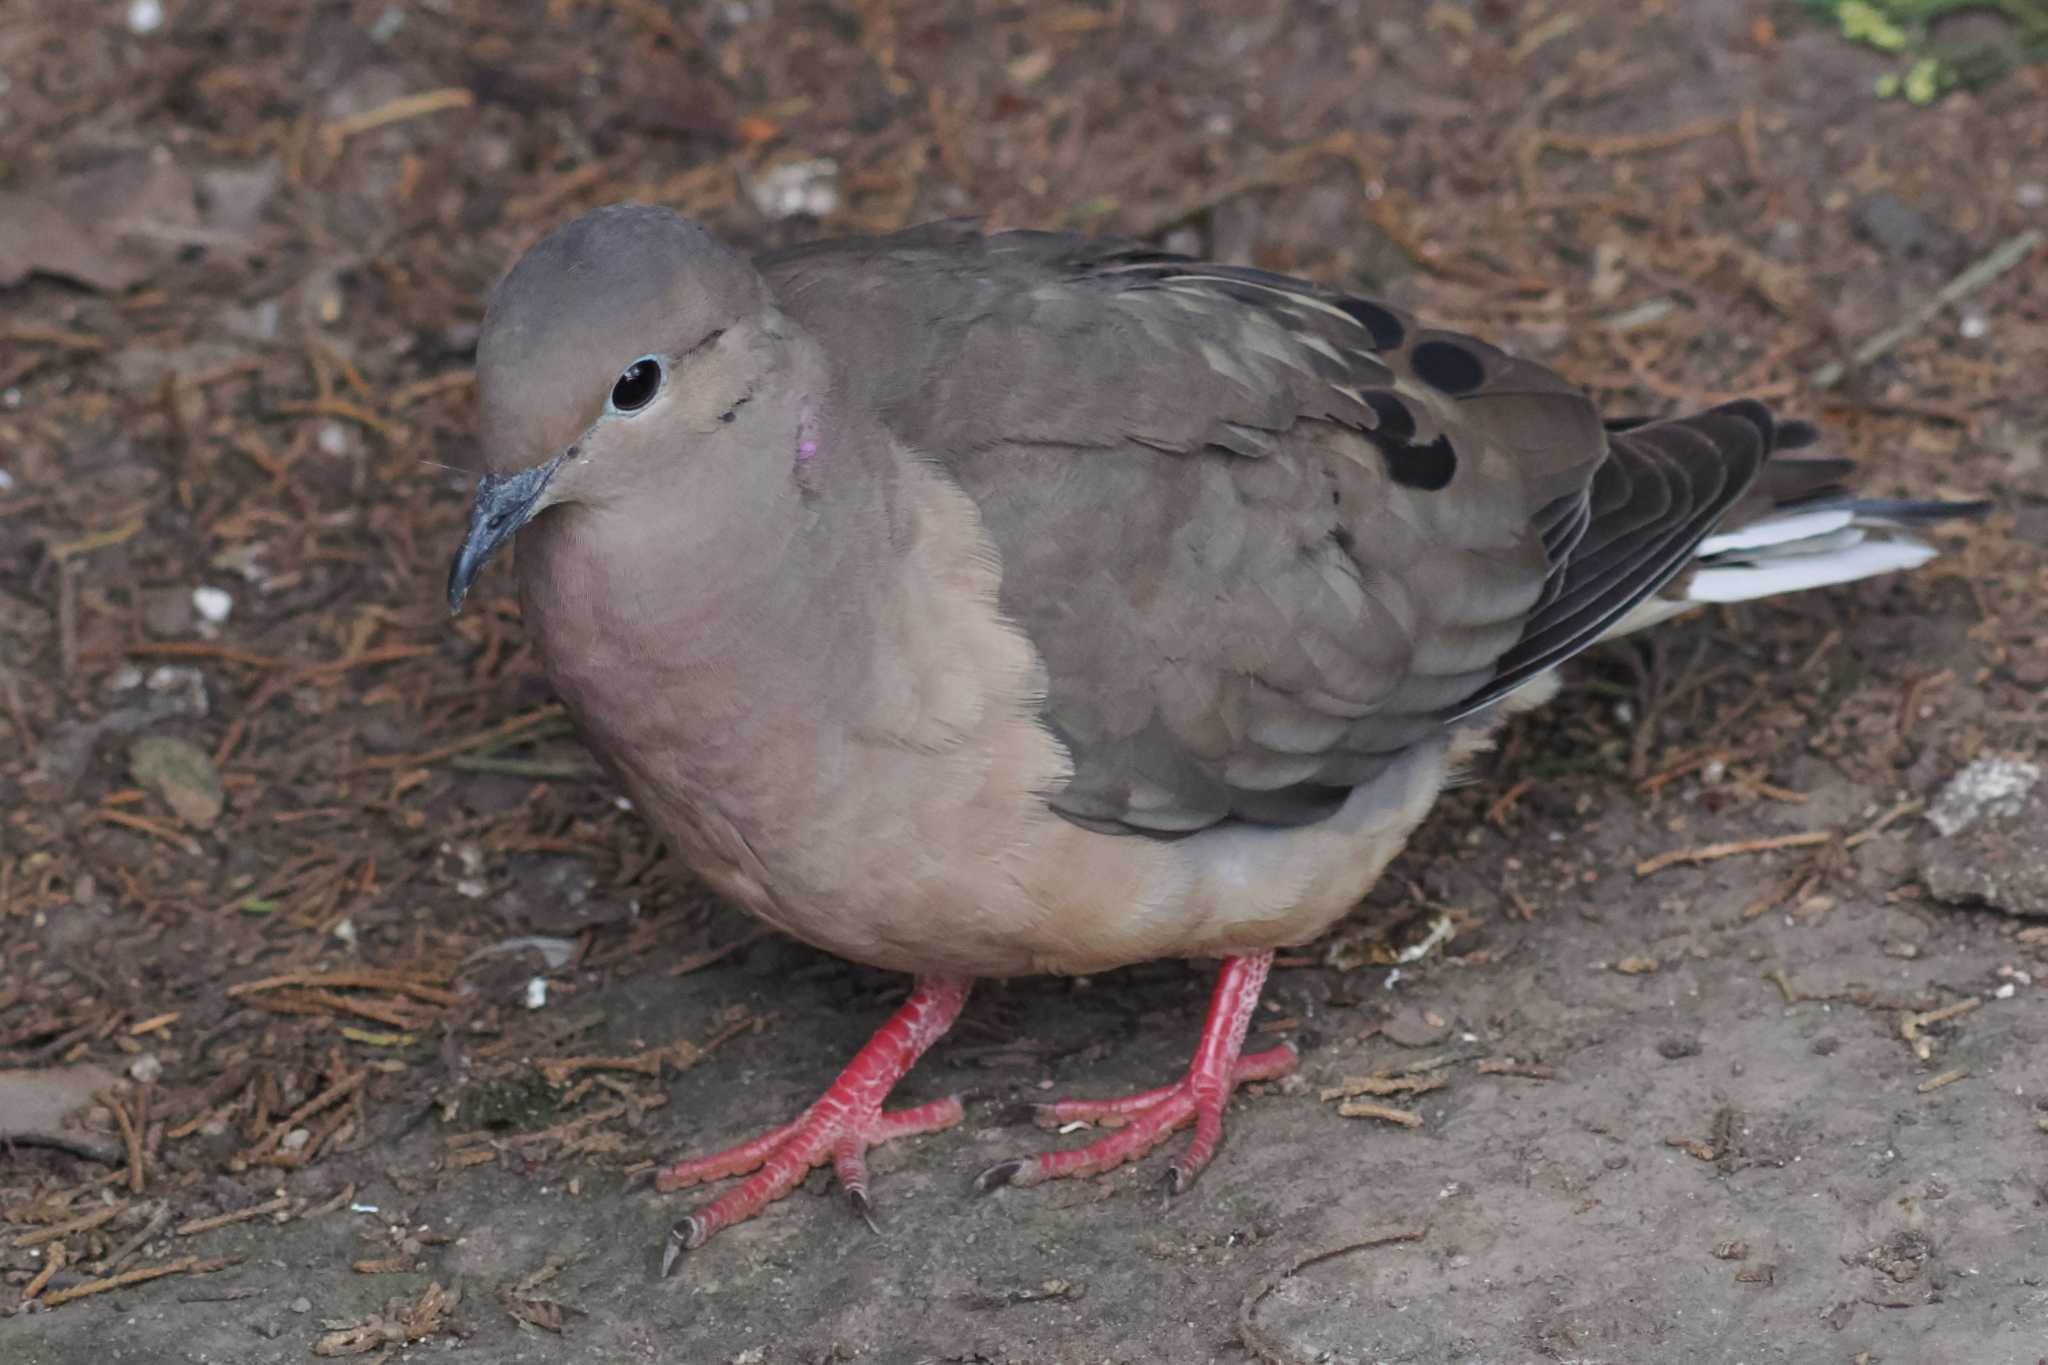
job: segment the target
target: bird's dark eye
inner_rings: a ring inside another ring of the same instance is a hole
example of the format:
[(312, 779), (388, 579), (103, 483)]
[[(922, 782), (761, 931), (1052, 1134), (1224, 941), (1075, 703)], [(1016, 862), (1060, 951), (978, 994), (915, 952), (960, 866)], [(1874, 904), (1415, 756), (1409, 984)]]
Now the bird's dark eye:
[(620, 413), (630, 413), (645, 407), (658, 391), (663, 377), (660, 363), (652, 355), (635, 361), (624, 369), (614, 384), (610, 398), (611, 407)]

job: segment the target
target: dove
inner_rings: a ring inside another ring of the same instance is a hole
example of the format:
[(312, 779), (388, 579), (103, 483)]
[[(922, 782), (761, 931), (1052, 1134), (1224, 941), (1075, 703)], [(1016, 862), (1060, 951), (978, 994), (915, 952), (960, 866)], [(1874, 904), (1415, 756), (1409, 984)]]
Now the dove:
[(1799, 454), (1820, 432), (1746, 400), (1664, 420), (1605, 420), (1583, 390), (1546, 367), (1381, 303), (1293, 277), (1170, 254), (1140, 243), (944, 222), (881, 237), (821, 241), (752, 258), (665, 207), (617, 204), (577, 218), (533, 245), (491, 293), (477, 348), (482, 470), (447, 587), (455, 611), (492, 554), (513, 540), (522, 617), (544, 671), (593, 751), (697, 877), (774, 928), (844, 959), (913, 975), (911, 993), (809, 1108), (758, 1138), (663, 1169), (659, 1190), (745, 1177), (676, 1224), (662, 1268), (830, 1164), (856, 1210), (869, 1213), (868, 1148), (961, 1121), (960, 1095), (887, 1110), (890, 1091), (956, 1020), (977, 977), (1094, 973), (1156, 958), (1221, 959), (1210, 1007), (1185, 1074), (1140, 1095), (1039, 1105), (1041, 1120), (1110, 1127), (1085, 1144), (1002, 1160), (975, 1178), (980, 1189), (1106, 1172), (1193, 1128), (1166, 1168), (1171, 1190), (1186, 1188), (1218, 1150), (1233, 1089), (1293, 1069), (1294, 1049), (1242, 1050), (1275, 951), (1311, 941), (1356, 905), (1460, 769), (1510, 716), (1550, 698), (1560, 664), (1597, 642), (1693, 609), (1912, 569), (1936, 553), (1918, 530), (1985, 504), (1857, 497), (1848, 461)]

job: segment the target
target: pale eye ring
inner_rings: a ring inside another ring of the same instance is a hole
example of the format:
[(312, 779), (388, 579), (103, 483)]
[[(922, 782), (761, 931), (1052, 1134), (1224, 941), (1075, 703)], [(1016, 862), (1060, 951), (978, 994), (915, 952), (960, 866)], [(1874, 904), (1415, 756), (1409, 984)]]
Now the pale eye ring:
[(631, 414), (647, 406), (658, 392), (665, 376), (660, 360), (656, 356), (648, 355), (635, 360), (621, 372), (611, 391), (608, 402), (609, 409), (620, 414)]

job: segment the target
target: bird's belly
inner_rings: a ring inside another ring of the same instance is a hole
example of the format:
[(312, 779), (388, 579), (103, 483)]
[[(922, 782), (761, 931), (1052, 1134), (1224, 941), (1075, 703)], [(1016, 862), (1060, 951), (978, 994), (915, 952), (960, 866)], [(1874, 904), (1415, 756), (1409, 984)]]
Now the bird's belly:
[[(1097, 833), (1059, 818), (1036, 792), (1020, 792), (998, 812), (970, 805), (949, 811), (911, 795), (885, 814), (894, 836), (874, 825), (870, 856), (838, 860), (840, 880), (805, 893), (806, 877), (777, 877), (772, 901), (743, 897), (764, 918), (798, 937), (842, 956), (896, 970), (984, 975), (1096, 972), (1155, 958), (1221, 956), (1302, 944), (1354, 907), (1430, 808), (1449, 768), (1448, 743), (1440, 741), (1411, 750), (1322, 823), (1292, 829), (1229, 824), (1176, 840)], [(891, 787), (901, 794), (945, 789), (943, 774)]]

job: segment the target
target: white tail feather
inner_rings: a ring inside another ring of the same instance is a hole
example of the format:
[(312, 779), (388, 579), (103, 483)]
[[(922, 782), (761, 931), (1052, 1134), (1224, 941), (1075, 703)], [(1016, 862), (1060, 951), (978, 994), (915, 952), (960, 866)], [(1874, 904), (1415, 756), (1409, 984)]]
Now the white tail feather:
[(1779, 545), (1806, 537), (1824, 535), (1850, 526), (1855, 519), (1855, 512), (1847, 506), (1784, 514), (1749, 524), (1738, 529), (1710, 535), (1699, 544), (1697, 554), (1702, 558), (1735, 551), (1752, 550)]
[(1885, 573), (1915, 568), (1935, 557), (1936, 549), (1922, 542), (1905, 538), (1865, 541), (1842, 549), (1819, 553), (1793, 553), (1762, 556), (1753, 561), (1701, 566), (1685, 586), (1685, 600), (1692, 602), (1732, 602), (1848, 582)]

